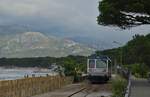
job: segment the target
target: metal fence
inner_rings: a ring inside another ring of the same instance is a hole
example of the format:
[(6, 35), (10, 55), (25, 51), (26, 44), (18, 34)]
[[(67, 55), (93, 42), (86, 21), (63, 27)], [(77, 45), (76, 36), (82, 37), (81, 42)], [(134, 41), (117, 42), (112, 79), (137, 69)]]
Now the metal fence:
[(131, 87), (131, 71), (128, 78), (128, 83), (125, 93), (125, 97), (130, 97)]
[(131, 71), (128, 69), (123, 68), (118, 70), (118, 74), (119, 74), (125, 78), (128, 82), (127, 86), (124, 92), (124, 97), (130, 97), (131, 85)]

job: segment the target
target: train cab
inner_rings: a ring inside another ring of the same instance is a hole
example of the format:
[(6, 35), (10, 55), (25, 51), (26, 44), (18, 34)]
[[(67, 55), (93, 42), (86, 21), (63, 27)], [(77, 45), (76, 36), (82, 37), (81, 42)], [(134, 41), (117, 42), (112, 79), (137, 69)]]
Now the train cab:
[(87, 67), (88, 79), (92, 82), (93, 82), (108, 81), (111, 76), (111, 61), (109, 57), (105, 56), (90, 56), (87, 61)]

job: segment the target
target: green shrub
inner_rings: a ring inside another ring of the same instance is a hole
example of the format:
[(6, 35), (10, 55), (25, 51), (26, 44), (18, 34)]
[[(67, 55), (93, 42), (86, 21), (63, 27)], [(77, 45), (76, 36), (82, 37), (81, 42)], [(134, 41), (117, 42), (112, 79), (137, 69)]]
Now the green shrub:
[(124, 67), (130, 69), (133, 75), (138, 78), (146, 78), (147, 76), (147, 74), (149, 71), (150, 70), (148, 66), (143, 63), (139, 64), (139, 63), (136, 64), (124, 65)]
[(131, 66), (131, 70), (133, 75), (138, 78), (146, 78), (147, 76), (148, 70), (149, 72), (149, 67), (147, 65), (143, 64), (132, 64)]
[(119, 76), (118, 76), (112, 81), (112, 85), (113, 97), (124, 97), (125, 90), (127, 86), (127, 80)]

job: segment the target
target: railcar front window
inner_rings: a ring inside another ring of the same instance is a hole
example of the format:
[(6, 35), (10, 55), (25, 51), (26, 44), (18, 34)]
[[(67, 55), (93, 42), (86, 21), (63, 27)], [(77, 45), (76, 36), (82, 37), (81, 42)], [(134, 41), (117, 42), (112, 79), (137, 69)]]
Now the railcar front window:
[(95, 68), (95, 60), (89, 60), (89, 68)]
[(96, 63), (96, 68), (106, 68), (107, 66), (107, 65), (104, 61), (100, 60), (97, 60)]

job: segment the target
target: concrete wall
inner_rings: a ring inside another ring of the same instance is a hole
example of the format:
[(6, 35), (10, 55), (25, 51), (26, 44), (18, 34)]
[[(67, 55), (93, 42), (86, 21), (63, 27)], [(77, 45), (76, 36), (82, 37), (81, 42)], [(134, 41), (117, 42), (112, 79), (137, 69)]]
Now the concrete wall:
[(50, 76), (46, 76), (48, 77), (40, 77), (28, 78), (15, 80), (5, 81), (0, 81), (0, 97), (28, 97), (39, 94), (45, 93), (62, 87), (68, 84), (71, 84), (72, 83), (72, 79), (70, 78), (55, 76), (56, 77), (52, 76), (54, 77)]

